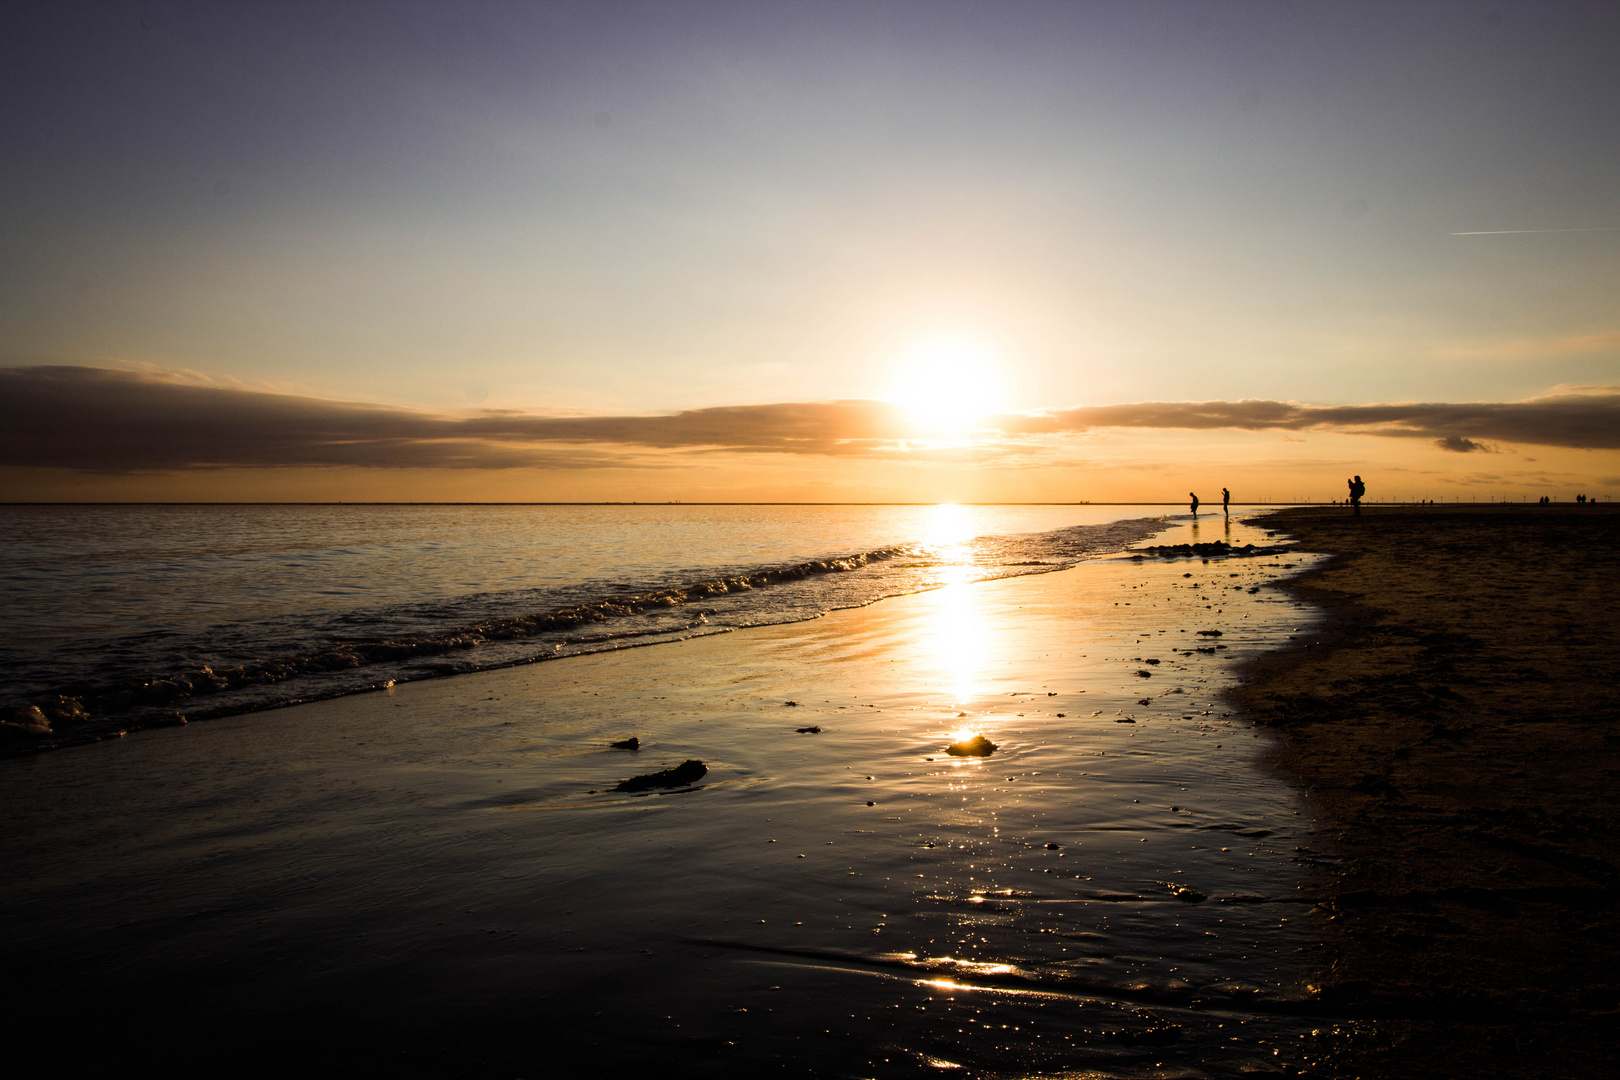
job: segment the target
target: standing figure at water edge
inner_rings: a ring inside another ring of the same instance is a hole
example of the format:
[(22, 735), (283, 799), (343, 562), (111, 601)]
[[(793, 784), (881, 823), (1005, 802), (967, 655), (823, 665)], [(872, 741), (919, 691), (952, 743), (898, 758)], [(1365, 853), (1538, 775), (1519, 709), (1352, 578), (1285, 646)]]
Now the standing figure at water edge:
[(1229, 517), (1230, 509), (1230, 498), (1231, 494), (1228, 488), (1222, 487), (1223, 503), (1223, 513)]
[(1354, 509), (1354, 516), (1360, 516), (1360, 506), (1361, 500), (1365, 493), (1365, 485), (1360, 476), (1356, 475), (1353, 479), (1347, 481), (1351, 504)]
[(1191, 511), (1193, 516), (1196, 517), (1199, 504), (1199, 500), (1195, 493), (1189, 492), (1189, 494), (1191, 501)]

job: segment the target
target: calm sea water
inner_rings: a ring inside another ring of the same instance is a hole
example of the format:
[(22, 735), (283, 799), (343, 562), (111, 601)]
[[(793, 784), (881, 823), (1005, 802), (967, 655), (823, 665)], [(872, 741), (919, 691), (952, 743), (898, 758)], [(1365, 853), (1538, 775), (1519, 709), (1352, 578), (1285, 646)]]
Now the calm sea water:
[(181, 716), (215, 716), (358, 691), (387, 683), (794, 620), (950, 583), (1049, 571), (1138, 542), (1164, 527), (1140, 507), (1044, 506), (8, 506), (0, 509), (0, 704), (12, 715), (38, 707), (48, 719), (138, 724)]
[[(456, 680), (405, 681), (386, 692), (0, 761), (0, 916), (10, 928), (0, 963), (31, 988), (18, 1022), (71, 1054), (158, 1052), (204, 1071), (241, 1060), (245, 1021), (288, 1041), (253, 1048), (280, 1062), (340, 1044), (360, 1063), (407, 1056), (431, 1073), (884, 1076), (1052, 1074), (1126, 1078), (1301, 1072), (1364, 1030), (1311, 995), (1320, 955), (1315, 868), (1332, 864), (1297, 793), (1256, 766), (1266, 743), (1223, 699), (1241, 665), (1312, 625), (1313, 614), (1273, 585), (1312, 558), (1275, 545), (1264, 525), (1109, 507), (274, 507), (10, 508), (4, 511), (5, 662), (13, 699), (110, 718), (237, 711), (427, 675), (591, 651), (601, 654)], [(705, 761), (703, 781), (681, 792), (619, 793), (616, 782), (692, 759)], [(619, 653), (628, 646), (803, 619), (902, 592), (921, 595), (790, 627)], [(1153, 543), (1230, 543), (1243, 557), (1188, 551), (1092, 559), (1151, 537)], [(958, 759), (944, 745), (971, 730), (993, 739), (993, 757)], [(126, 1005), (86, 1026), (81, 1000), (88, 984)], [(923, 590), (1081, 563), (1045, 580)]]

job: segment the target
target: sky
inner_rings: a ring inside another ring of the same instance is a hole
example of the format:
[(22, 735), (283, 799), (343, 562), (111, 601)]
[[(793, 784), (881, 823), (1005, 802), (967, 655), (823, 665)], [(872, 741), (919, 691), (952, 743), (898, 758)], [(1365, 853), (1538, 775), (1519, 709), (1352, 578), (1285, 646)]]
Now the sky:
[(1365, 474), (1371, 498), (1502, 499), (1620, 494), (1620, 7), (1558, 3), (793, 3), (8, 3), (0, 16), (0, 499), (1067, 501), (1215, 499), (1342, 499), (1347, 475)]

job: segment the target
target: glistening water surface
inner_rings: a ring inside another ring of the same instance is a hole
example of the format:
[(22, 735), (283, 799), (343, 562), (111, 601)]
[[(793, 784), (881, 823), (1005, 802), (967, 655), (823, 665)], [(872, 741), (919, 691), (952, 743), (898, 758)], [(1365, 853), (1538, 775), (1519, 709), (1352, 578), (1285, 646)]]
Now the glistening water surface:
[(1053, 570), (1140, 539), (1161, 527), (1138, 508), (1055, 506), (597, 506), (0, 506), (0, 709), (35, 727), (52, 724), (63, 737), (259, 709), (402, 681), (750, 626), (794, 621), (955, 580), (976, 580)]
[[(58, 1026), (88, 986), (124, 1009), (95, 1031), (162, 1030), (164, 1053), (285, 1062), (323, 1040), (357, 1066), (400, 1061), (425, 1071), (517, 1075), (734, 1075), (1217, 1076), (1307, 1068), (1345, 1025), (1316, 1009), (1308, 983), (1314, 958), (1311, 827), (1295, 794), (1256, 766), (1265, 740), (1222, 705), (1233, 664), (1307, 626), (1309, 616), (1268, 586), (1291, 569), (1283, 558), (1090, 561), (1064, 573), (947, 587), (808, 622), (430, 682), (250, 718), (228, 719), (4, 764), (7, 941), (3, 959)], [(612, 790), (618, 781), (692, 759), (708, 771), (689, 788), (636, 796)], [(944, 747), (971, 732), (998, 744), (989, 758), (954, 759)], [(609, 746), (636, 734), (639, 750)]]

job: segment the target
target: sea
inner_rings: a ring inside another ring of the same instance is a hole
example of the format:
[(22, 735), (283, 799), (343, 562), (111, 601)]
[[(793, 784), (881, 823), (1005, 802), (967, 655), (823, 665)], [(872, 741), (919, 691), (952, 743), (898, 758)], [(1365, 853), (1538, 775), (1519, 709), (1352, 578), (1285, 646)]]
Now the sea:
[(429, 678), (819, 617), (827, 612), (951, 584), (1058, 570), (1136, 544), (1162, 530), (1167, 507), (1075, 505), (14, 505), (0, 509), (0, 717), (106, 733), (279, 707)]
[(318, 1054), (338, 1067), (431, 1075), (936, 1076), (1205, 1077), (1305, 1071), (1374, 1030), (1319, 999), (1325, 926), (1315, 884), (1334, 864), (1301, 794), (1262, 766), (1270, 741), (1224, 697), (1247, 663), (1314, 629), (1315, 614), (1277, 584), (1315, 560), (1260, 523), (1157, 506), (667, 505), (11, 506), (0, 508), (0, 674), (8, 720), (0, 763), (1, 966), (26, 988), (14, 1024), (84, 1069), (147, 1058), (183, 1072), (283, 1071)]

